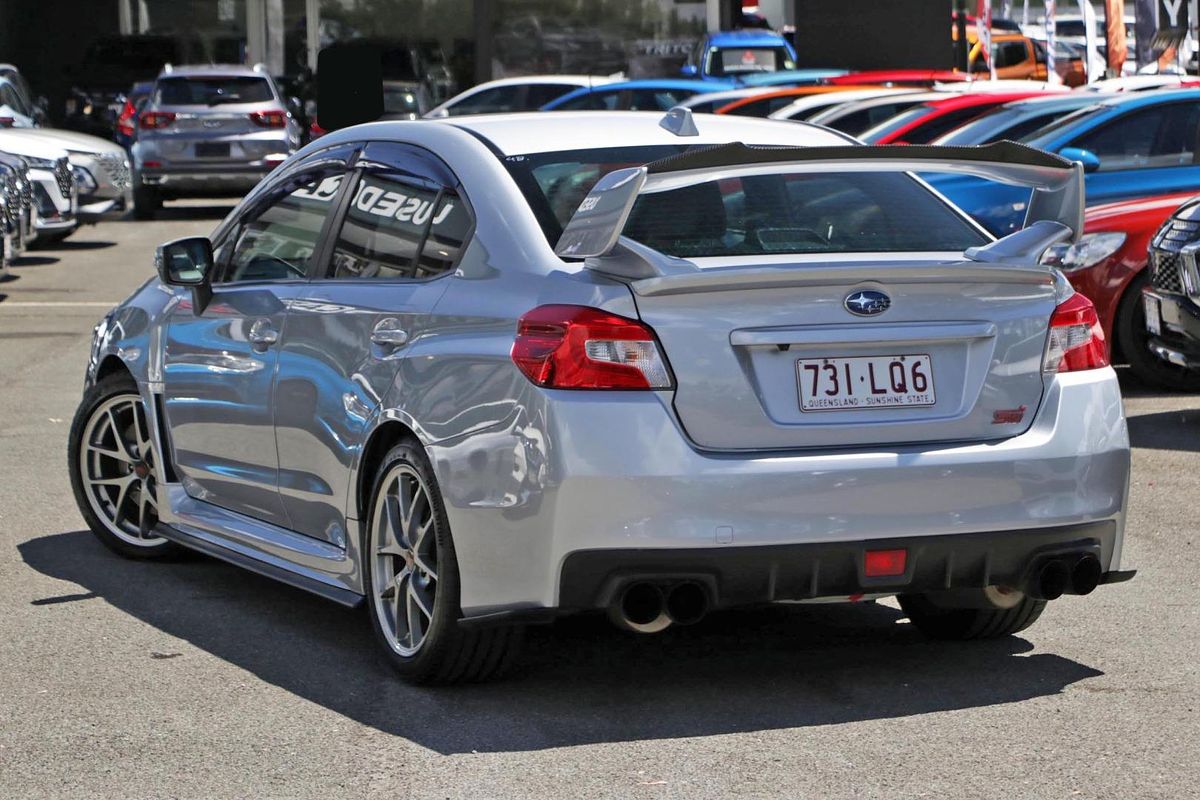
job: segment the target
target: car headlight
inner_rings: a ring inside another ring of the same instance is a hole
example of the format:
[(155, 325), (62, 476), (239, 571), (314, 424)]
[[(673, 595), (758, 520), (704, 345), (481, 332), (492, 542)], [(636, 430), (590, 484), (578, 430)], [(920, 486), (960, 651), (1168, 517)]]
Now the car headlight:
[(48, 170), (53, 170), (55, 165), (53, 160), (30, 156), (24, 156), (30, 168)]
[(1065, 272), (1073, 272), (1091, 267), (1114, 254), (1125, 242), (1127, 234), (1120, 232), (1099, 232), (1084, 234), (1075, 244), (1060, 244), (1052, 246), (1046, 250), (1041, 259), (1042, 264), (1054, 266)]
[(98, 188), (98, 184), (92, 174), (86, 168), (76, 165), (72, 165), (71, 169), (79, 188), (80, 192), (84, 194), (89, 194), (93, 192)]

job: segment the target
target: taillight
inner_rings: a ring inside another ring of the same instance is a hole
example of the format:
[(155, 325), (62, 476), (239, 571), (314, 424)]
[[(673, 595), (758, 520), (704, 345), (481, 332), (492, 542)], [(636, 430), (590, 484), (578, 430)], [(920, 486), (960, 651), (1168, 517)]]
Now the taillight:
[(175, 113), (170, 112), (148, 111), (141, 114), (139, 118), (139, 127), (143, 129), (159, 129), (164, 128), (173, 123), (176, 117)]
[(640, 322), (590, 307), (567, 305), (547, 305), (533, 309), (520, 319), (511, 355), (513, 361), (529, 380), (540, 387), (562, 389), (670, 389), (671, 379), (652, 330)]
[(1043, 371), (1047, 373), (1064, 372), (1101, 368), (1109, 364), (1108, 350), (1103, 332), (1094, 305), (1083, 294), (1073, 293), (1055, 308), (1050, 321), (1049, 335), (1044, 358)]
[(269, 128), (281, 128), (285, 126), (286, 122), (286, 116), (284, 112), (276, 110), (268, 111), (255, 111), (249, 113), (249, 117), (252, 122), (262, 127)]
[(117, 128), (121, 134), (128, 137), (132, 137), (135, 132), (134, 121), (136, 110), (131, 100), (127, 100), (117, 120)]
[(328, 132), (325, 129), (321, 127), (318, 120), (314, 119), (310, 124), (309, 131), (311, 138), (317, 138)]

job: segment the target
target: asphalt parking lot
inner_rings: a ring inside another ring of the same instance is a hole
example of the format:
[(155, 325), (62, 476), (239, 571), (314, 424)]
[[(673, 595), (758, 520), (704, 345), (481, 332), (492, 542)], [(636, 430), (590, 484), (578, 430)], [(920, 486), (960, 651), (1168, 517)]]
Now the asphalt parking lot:
[(66, 434), (80, 391), (92, 324), (150, 274), (155, 243), (211, 230), (229, 205), (173, 205), (154, 223), (112, 222), (80, 230), (60, 248), (27, 253), (0, 292), (0, 797), (633, 797), (868, 797), (1195, 798), (1200, 780), (1200, 619), (1197, 608), (1200, 476), (1200, 396), (1155, 394), (1124, 378), (1134, 457), (1125, 566), (1140, 569), (1135, 581), (1053, 603), (1036, 626), (1018, 637), (976, 644), (935, 644), (922, 640), (891, 604), (789, 607), (763, 613), (717, 613), (701, 624), (647, 639), (619, 632), (602, 620), (583, 619), (529, 631), (527, 650), (514, 676), (494, 684), (425, 691), (404, 686), (377, 657), (365, 616), (204, 557), (162, 564), (121, 561), (86, 533), (67, 484)]

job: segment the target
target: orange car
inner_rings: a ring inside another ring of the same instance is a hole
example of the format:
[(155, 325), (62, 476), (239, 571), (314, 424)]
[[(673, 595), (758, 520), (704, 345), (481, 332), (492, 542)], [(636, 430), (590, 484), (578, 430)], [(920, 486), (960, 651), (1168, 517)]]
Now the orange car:
[(792, 87), (741, 98), (715, 110), (719, 114), (727, 114), (766, 118), (771, 114), (787, 106), (800, 97), (839, 92), (883, 87), (867, 85), (809, 85), (811, 86)]
[[(992, 47), (998, 79), (1047, 80), (1046, 52), (1044, 44), (1023, 35), (1011, 34), (993, 34)], [(1063, 48), (1056, 48), (1056, 70), (1066, 86), (1078, 86), (1086, 82), (1082, 58), (1068, 58)], [(989, 67), (981, 55), (981, 45), (977, 37), (969, 32), (968, 40), (972, 43), (968, 58), (969, 71), (976, 73), (989, 72)]]

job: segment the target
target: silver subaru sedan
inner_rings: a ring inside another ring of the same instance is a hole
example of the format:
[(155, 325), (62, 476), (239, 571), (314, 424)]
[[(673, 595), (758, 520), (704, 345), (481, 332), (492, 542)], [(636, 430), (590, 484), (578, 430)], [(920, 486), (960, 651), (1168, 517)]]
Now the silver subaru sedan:
[[(864, 147), (837, 133), (805, 124), (700, 116), (678, 108), (668, 113), (519, 114), (363, 125), (333, 133), (305, 147), (254, 189), (211, 235), (160, 246), (155, 276), (98, 324), (69, 446), (70, 477), (80, 509), (100, 541), (125, 557), (159, 558), (189, 547), (350, 606), (364, 603), (382, 651), (403, 677), (419, 683), (485, 679), (512, 662), (524, 626), (579, 612), (605, 611), (619, 627), (648, 634), (701, 620), (709, 611), (781, 602), (854, 601), (895, 596), (915, 626), (934, 639), (1006, 636), (1031, 626), (1051, 600), (1133, 577), (1121, 562), (1130, 456), (1121, 398), (1093, 305), (1038, 258), (1050, 245), (1076, 239), (1082, 226), (1082, 171), (1073, 163), (1009, 142), (976, 148)], [(938, 172), (972, 174), (1030, 189), (1027, 226), (997, 241), (915, 175)]]

